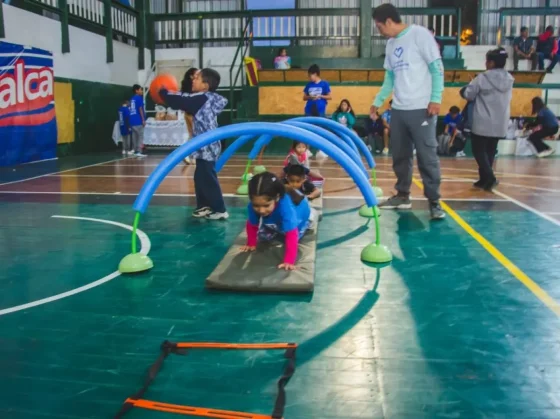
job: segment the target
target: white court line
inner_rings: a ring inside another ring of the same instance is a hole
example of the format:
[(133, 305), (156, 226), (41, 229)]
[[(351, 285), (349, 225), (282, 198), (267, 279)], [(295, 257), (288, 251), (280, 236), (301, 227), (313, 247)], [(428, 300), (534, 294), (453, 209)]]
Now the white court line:
[[(0, 316), (23, 310), (45, 304), (69, 297), (88, 290), (108, 282), (122, 274), (118, 270), (98, 280), (78, 288), (49, 297), (24, 304), (0, 310)], [(68, 216), (53, 215), (52, 218), (67, 219), (82, 220), (96, 222), (113, 225), (132, 231), (133, 230), (132, 226), (112, 221), (93, 218)], [(137, 235), (140, 241), (141, 246), (140, 253), (147, 255), (151, 248), (151, 243), (147, 235), (142, 231), (137, 228)]]
[[(75, 175), (71, 174), (63, 175), (56, 175), (49, 175), (49, 177), (66, 177), (70, 178), (74, 177), (111, 178), (147, 178), (151, 175), (78, 175), (80, 174)], [(185, 175), (181, 176), (171, 175), (167, 175), (164, 179), (192, 179), (195, 177), (192, 175)], [(327, 180), (338, 181), (354, 181), (351, 177), (340, 178), (336, 178), (328, 177)], [(222, 176), (218, 174), (219, 179), (241, 179), (241, 176)], [(376, 178), (379, 182), (380, 180), (387, 181), (396, 181), (396, 178), (382, 178), (378, 177)]]
[(493, 193), (511, 202), (528, 211), (533, 213), (538, 216), (560, 227), (560, 221), (532, 207), (513, 198), (508, 195), (501, 192), (495, 189), (494, 188)]
[(118, 161), (126, 159), (127, 158), (119, 158), (117, 159), (111, 160), (99, 163), (94, 164), (66, 170), (49, 173), (37, 176), (19, 180), (2, 183), (0, 183), (0, 186), (8, 185), (18, 183), (24, 182), (56, 174), (63, 173), (90, 167), (99, 166), (100, 166), (107, 163)]
[(32, 162), (24, 163), (21, 165), (29, 165), (43, 162), (48, 161), (58, 160), (58, 157), (56, 157), (54, 158), (46, 159), (34, 161)]
[[(545, 188), (528, 185), (518, 184), (506, 182), (500, 182), (500, 185), (506, 186), (510, 186), (514, 187), (540, 191), (544, 192), (555, 193), (560, 193), (560, 190), (558, 189)], [(450, 179), (442, 178), (442, 181), (449, 182), (454, 182), (452, 181), (469, 183), (476, 181), (474, 179), (464, 178), (452, 178)]]
[[(4, 194), (29, 195), (89, 195), (112, 196), (118, 195), (121, 196), (138, 196), (138, 193), (108, 192), (67, 192), (45, 191), (39, 191), (35, 192), (31, 191), (0, 191), (0, 195)], [(507, 202), (507, 199), (485, 198), (448, 198), (444, 201), (455, 201), (459, 202), (463, 201), (468, 202)], [(336, 196), (324, 196), (323, 199), (349, 200), (356, 199), (363, 199), (362, 195), (338, 195)], [(155, 193), (153, 197), (195, 197), (195, 194), (173, 194)], [(223, 197), (235, 197), (242, 198), (247, 196), (242, 196), (231, 193), (223, 193)], [(411, 197), (410, 200), (424, 201), (427, 199), (423, 197)]]

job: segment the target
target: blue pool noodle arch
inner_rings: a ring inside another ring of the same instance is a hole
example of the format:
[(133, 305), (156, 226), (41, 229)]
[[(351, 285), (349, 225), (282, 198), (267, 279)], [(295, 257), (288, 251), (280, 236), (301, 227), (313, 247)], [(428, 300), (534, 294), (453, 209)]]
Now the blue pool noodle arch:
[(233, 155), (236, 151), (248, 142), (254, 138), (254, 135), (243, 135), (231, 143), (224, 151), (216, 163), (216, 170), (218, 173), (222, 169), (225, 164)]
[(256, 141), (248, 156), (249, 160), (253, 160), (258, 157), (258, 155), (261, 149), (270, 143), (270, 142), (273, 138), (273, 136), (269, 135), (263, 135)]
[(312, 124), (331, 129), (339, 134), (344, 140), (344, 136), (348, 137), (352, 140), (350, 142), (359, 154), (358, 147), (365, 157), (369, 167), (371, 169), (375, 168), (375, 162), (371, 153), (364, 142), (357, 135), (354, 131), (335, 121), (326, 118), (316, 117), (298, 117), (288, 120), (291, 121), (298, 121)]
[[(301, 128), (319, 135), (339, 148), (355, 161), (354, 162), (364, 171), (367, 177), (368, 175), (367, 171), (360, 157), (358, 150), (349, 146), (346, 142), (342, 140), (335, 134), (328, 130), (316, 125), (299, 121), (287, 120), (279, 123), (279, 124), (293, 126)], [(258, 153), (258, 150), (254, 149), (250, 152), (254, 152)]]
[(133, 205), (133, 209), (142, 214), (145, 212), (153, 195), (163, 180), (173, 168), (182, 162), (184, 158), (203, 147), (215, 142), (242, 135), (267, 135), (283, 137), (292, 140), (302, 141), (325, 152), (342, 167), (356, 183), (369, 207), (377, 206), (377, 200), (370, 185), (367, 177), (356, 163), (341, 150), (316, 134), (297, 127), (265, 122), (250, 122), (225, 126), (198, 136), (175, 150), (161, 162), (147, 179)]

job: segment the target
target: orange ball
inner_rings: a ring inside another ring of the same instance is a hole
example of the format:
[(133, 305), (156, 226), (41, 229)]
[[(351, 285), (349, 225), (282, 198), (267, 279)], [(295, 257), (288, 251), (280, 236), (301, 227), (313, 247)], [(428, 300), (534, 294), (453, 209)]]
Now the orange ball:
[(179, 90), (179, 85), (176, 78), (172, 75), (167, 73), (163, 73), (156, 76), (152, 82), (149, 88), (150, 95), (155, 103), (160, 104), (164, 104), (164, 100), (160, 97), (159, 93), (161, 89), (166, 89), (166, 90), (175, 92)]

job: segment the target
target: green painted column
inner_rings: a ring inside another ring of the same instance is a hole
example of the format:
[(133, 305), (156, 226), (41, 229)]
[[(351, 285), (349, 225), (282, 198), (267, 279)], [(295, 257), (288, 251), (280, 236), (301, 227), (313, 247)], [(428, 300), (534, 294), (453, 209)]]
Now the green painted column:
[(0, 38), (5, 38), (5, 29), (4, 25), (3, 8), (3, 3), (0, 3)]
[(61, 12), (60, 16), (61, 18), (61, 49), (62, 53), (70, 53), (69, 30), (69, 12), (67, 2), (67, 0), (59, 0), (59, 5)]
[(203, 49), (204, 45), (203, 26), (203, 20), (202, 16), (199, 16), (198, 23), (198, 41), (199, 63), (199, 67), (201, 70), (204, 66), (203, 61)]
[(360, 37), (359, 54), (360, 58), (370, 58), (372, 55), (372, 38), (371, 34), (372, 24), (372, 13), (371, 0), (360, 0)]
[(138, 70), (145, 70), (145, 57), (146, 35), (146, 14), (145, 7), (146, 3), (145, 0), (136, 0), (136, 9), (138, 13), (137, 18), (137, 23), (136, 27), (137, 31), (138, 65)]
[(106, 42), (106, 62), (111, 64), (114, 60), (113, 47), (113, 39), (112, 16), (112, 9), (111, 0), (103, 0), (104, 8), (104, 22)]

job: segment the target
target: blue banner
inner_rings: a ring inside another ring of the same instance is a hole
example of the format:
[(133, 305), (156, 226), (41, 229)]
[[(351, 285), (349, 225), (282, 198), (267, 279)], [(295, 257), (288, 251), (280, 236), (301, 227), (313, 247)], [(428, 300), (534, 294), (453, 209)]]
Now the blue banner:
[(48, 159), (56, 157), (57, 139), (57, 129), (54, 102), (54, 81), (53, 54), (44, 50), (4, 42), (0, 42), (0, 166), (8, 166)]

